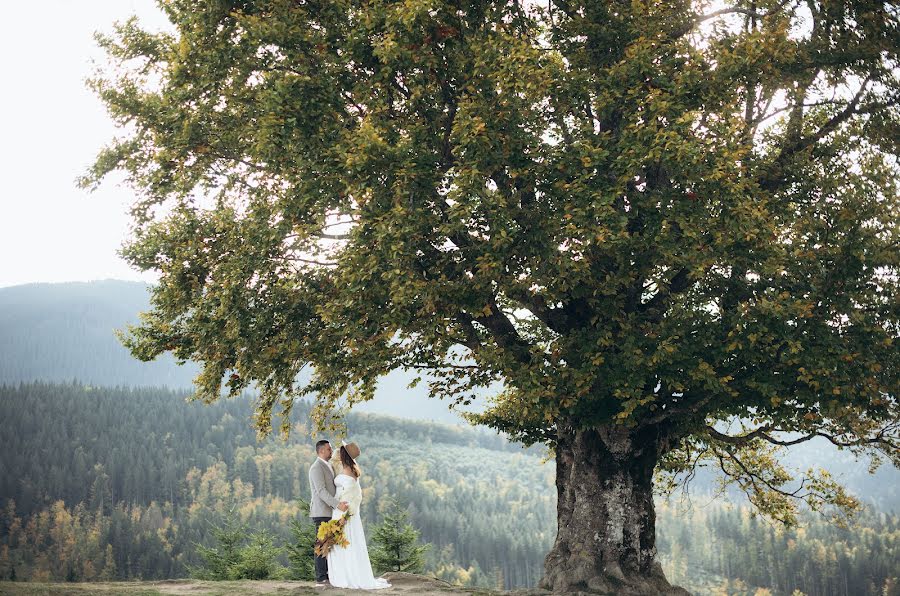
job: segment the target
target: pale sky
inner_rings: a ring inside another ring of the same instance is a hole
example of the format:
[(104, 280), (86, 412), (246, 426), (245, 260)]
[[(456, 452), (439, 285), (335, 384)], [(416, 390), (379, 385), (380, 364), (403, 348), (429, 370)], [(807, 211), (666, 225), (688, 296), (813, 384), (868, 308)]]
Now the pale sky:
[(90, 59), (101, 61), (105, 56), (92, 37), (95, 30), (111, 33), (113, 21), (123, 21), (135, 13), (144, 27), (155, 31), (166, 27), (167, 21), (153, 0), (48, 0), (44, 2), (4, 2), (0, 39), (3, 85), (0, 95), (0, 287), (35, 282), (83, 281), (109, 278), (154, 281), (156, 276), (135, 271), (115, 253), (127, 236), (130, 219), (127, 213), (132, 194), (119, 173), (111, 174), (93, 194), (77, 188), (75, 180), (92, 162), (99, 149), (116, 136), (116, 130), (100, 100), (83, 83), (94, 71)]
[(98, 151), (115, 137), (117, 131), (100, 100), (83, 83), (95, 71), (90, 59), (102, 62), (106, 57), (91, 36), (97, 29), (111, 34), (113, 24), (135, 14), (144, 28), (155, 30), (172, 28), (153, 0), (49, 0), (43, 3), (5, 2), (0, 41), (4, 85), (0, 98), (0, 287), (35, 282), (83, 281), (108, 278), (155, 281), (158, 274), (137, 272), (115, 254), (128, 235), (133, 191), (124, 183), (122, 173), (111, 173), (94, 193), (78, 189), (74, 180), (91, 164)]

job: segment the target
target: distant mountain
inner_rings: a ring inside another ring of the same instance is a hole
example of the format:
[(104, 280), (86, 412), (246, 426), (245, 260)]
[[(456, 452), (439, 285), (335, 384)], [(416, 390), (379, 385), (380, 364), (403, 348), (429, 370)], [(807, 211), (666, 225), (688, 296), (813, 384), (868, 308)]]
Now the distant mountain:
[(170, 353), (146, 364), (134, 358), (119, 342), (114, 334), (114, 329), (138, 322), (138, 312), (149, 309), (149, 295), (147, 283), (106, 280), (93, 282), (41, 283), (0, 288), (0, 383), (12, 384), (37, 380), (64, 382), (75, 380), (90, 384), (114, 386), (118, 385), (188, 387), (199, 370), (196, 365), (178, 366)]
[[(36, 381), (69, 382), (74, 380), (93, 385), (116, 386), (190, 388), (193, 379), (199, 372), (199, 365), (191, 361), (180, 367), (169, 352), (148, 363), (137, 360), (120, 344), (113, 331), (139, 322), (138, 313), (149, 310), (150, 285), (142, 282), (103, 280), (90, 282), (38, 283), (0, 288), (0, 384)], [(375, 400), (355, 407), (357, 411), (385, 414), (406, 418), (463, 424), (462, 419), (448, 408), (448, 403), (429, 398), (425, 380), (412, 389), (406, 388), (413, 375), (404, 371), (395, 371), (379, 380)], [(467, 408), (484, 407), (479, 402)]]
[[(149, 285), (141, 282), (102, 280), (104, 281), (32, 284), (0, 288), (0, 385), (34, 381), (69, 382), (74, 380), (91, 385), (144, 387), (165, 386), (175, 389), (189, 389), (193, 378), (200, 370), (194, 362), (179, 366), (170, 354), (164, 354), (154, 362), (146, 363), (134, 359), (115, 337), (113, 331), (138, 322), (138, 313), (149, 309)], [(866, 472), (867, 461), (856, 461), (851, 453), (838, 450), (824, 439), (816, 439), (790, 448), (782, 461), (793, 468), (823, 467), (861, 496), (880, 506), (891, 508), (900, 503), (900, 471), (886, 463), (873, 476)], [(444, 402), (428, 397), (425, 379), (413, 389), (405, 387), (414, 376), (404, 371), (395, 371), (379, 380), (374, 400), (354, 407), (354, 411), (388, 415), (410, 419), (465, 424)], [(700, 485), (709, 486), (713, 474), (702, 472)], [(482, 401), (467, 407), (472, 410), (483, 407)]]

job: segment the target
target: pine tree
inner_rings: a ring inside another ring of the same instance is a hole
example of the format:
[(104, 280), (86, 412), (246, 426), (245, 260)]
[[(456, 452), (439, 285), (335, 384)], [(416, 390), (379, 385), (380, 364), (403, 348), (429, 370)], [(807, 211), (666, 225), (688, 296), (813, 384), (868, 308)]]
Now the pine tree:
[(103, 569), (101, 572), (101, 579), (105, 581), (111, 581), (116, 579), (116, 575), (117, 573), (113, 549), (111, 544), (106, 544), (105, 561)]
[(313, 549), (316, 537), (316, 528), (308, 519), (310, 503), (301, 497), (298, 501), (302, 516), (291, 521), (291, 531), (293, 535), (293, 543), (285, 547), (290, 564), (291, 579), (313, 581), (315, 577)]
[(418, 545), (419, 531), (408, 522), (408, 512), (395, 501), (385, 516), (384, 521), (374, 529), (373, 538), (375, 545), (370, 555), (373, 567), (380, 573), (387, 571), (401, 571), (420, 574), (424, 566), (424, 554), (432, 545)]
[(227, 569), (228, 579), (235, 580), (247, 579), (251, 580), (274, 579), (284, 578), (287, 570), (279, 564), (276, 560), (283, 547), (273, 545), (273, 537), (267, 530), (261, 530), (251, 535), (249, 544), (240, 549), (238, 562)]
[(232, 579), (229, 575), (229, 571), (241, 561), (241, 545), (247, 537), (246, 531), (243, 524), (237, 525), (230, 515), (226, 518), (223, 527), (212, 527), (212, 532), (218, 543), (219, 547), (211, 548), (195, 542), (198, 553), (205, 560), (205, 566), (187, 566), (190, 576), (197, 579), (212, 580), (223, 580)]
[(499, 565), (494, 567), (493, 571), (494, 581), (494, 589), (501, 591), (505, 589), (505, 579), (504, 574), (502, 569)]

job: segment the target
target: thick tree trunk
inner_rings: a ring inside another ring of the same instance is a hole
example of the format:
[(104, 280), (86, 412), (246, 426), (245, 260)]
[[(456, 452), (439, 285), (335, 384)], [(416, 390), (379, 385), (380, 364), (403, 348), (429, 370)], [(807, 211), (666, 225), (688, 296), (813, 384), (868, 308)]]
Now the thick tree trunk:
[(555, 544), (545, 560), (545, 572), (539, 587), (555, 592), (570, 594), (580, 592), (596, 594), (635, 595), (690, 595), (687, 591), (669, 584), (656, 558), (655, 535), (655, 515), (652, 487), (652, 476), (660, 454), (667, 448), (665, 437), (660, 437), (656, 428), (635, 432), (616, 425), (611, 425), (574, 431), (561, 425), (556, 453), (558, 502), (558, 532)]

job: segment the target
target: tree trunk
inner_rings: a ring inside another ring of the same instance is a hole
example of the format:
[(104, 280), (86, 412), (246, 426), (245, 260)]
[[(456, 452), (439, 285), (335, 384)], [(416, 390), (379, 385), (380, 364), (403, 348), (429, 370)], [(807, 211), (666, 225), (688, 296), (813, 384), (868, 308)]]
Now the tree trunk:
[(561, 424), (556, 452), (558, 503), (558, 534), (554, 545), (545, 560), (545, 571), (539, 587), (555, 592), (630, 595), (690, 595), (686, 590), (669, 584), (656, 558), (655, 535), (655, 513), (652, 488), (652, 476), (659, 457), (668, 447), (667, 438), (659, 435), (658, 429), (630, 430), (614, 424), (578, 431)]

